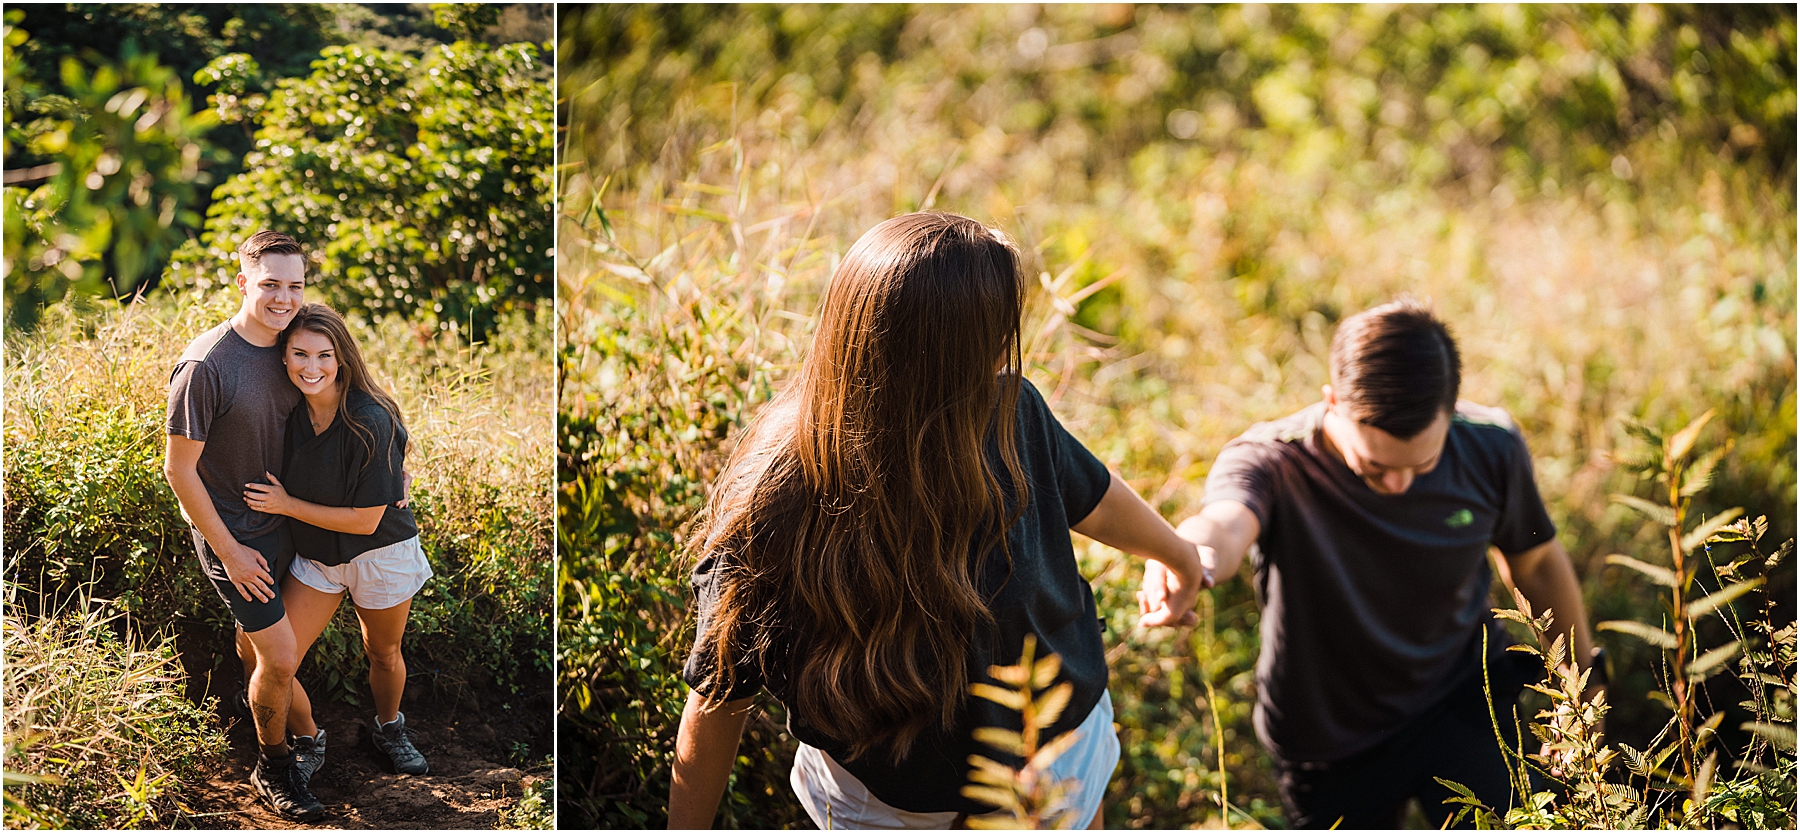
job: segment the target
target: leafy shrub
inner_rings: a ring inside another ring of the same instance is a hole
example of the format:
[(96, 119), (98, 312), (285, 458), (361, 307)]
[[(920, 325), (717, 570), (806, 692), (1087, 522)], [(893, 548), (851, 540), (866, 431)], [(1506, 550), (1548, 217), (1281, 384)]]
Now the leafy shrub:
[(4, 32), (6, 55), (6, 147), (9, 160), (16, 150), (39, 161), (15, 187), (10, 176), (5, 191), (5, 293), (10, 327), (31, 329), (43, 305), (59, 300), (72, 288), (90, 294), (128, 296), (156, 274), (171, 253), (201, 221), (193, 209), (199, 188), (211, 182), (200, 163), (218, 161), (203, 136), (218, 122), (211, 112), (193, 113), (180, 77), (150, 56), (128, 47), (118, 63), (96, 58), (93, 66), (67, 55), (59, 67), (63, 95), (44, 95), (16, 53), (28, 40), (12, 23), (21, 13), (11, 11)]
[[(463, 41), (428, 49), (422, 58), (358, 45), (326, 47), (307, 77), (277, 80), (268, 97), (231, 99), (241, 116), (257, 125), (254, 148), (243, 159), (245, 169), (217, 189), (202, 236), (177, 251), (168, 280), (206, 293), (232, 281), (231, 254), (243, 239), (264, 228), (291, 233), (315, 254), (315, 268), (333, 279), (320, 285), (324, 300), (342, 310), (376, 317), (396, 312), (455, 331), (473, 327), (471, 338), (484, 338), (499, 316), (513, 310), (529, 310), (552, 293), (550, 174), (551, 155), (549, 70), (533, 44), (512, 44), (496, 47)], [(258, 73), (246, 56), (234, 56), (229, 76), (215, 65), (211, 77), (247, 85)]]
[(4, 617), (5, 647), (6, 822), (8, 827), (133, 828), (140, 823), (178, 827), (184, 818), (183, 797), (192, 800), (192, 784), (222, 759), (227, 741), (208, 711), (186, 700), (173, 640), (165, 635), (140, 640), (119, 625), (121, 615), (104, 604), (76, 598), (70, 606), (32, 619), (10, 612)]
[[(1737, 520), (1741, 510), (1730, 510), (1689, 525), (1685, 516), (1690, 500), (1705, 489), (1729, 444), (1698, 455), (1698, 440), (1711, 411), (1670, 435), (1639, 424), (1631, 427), (1649, 446), (1621, 456), (1664, 489), (1662, 502), (1615, 496), (1644, 516), (1650, 530), (1666, 534), (1670, 565), (1612, 554), (1607, 563), (1629, 568), (1666, 590), (1668, 601), (1660, 619), (1674, 623), (1674, 634), (1657, 624), (1633, 620), (1601, 622), (1598, 628), (1632, 635), (1665, 652), (1663, 695), (1675, 713), (1642, 751), (1621, 741), (1615, 749), (1601, 739), (1602, 722), (1610, 709), (1604, 690), (1584, 699), (1592, 671), (1575, 673), (1563, 635), (1550, 639), (1551, 610), (1535, 616), (1526, 598), (1515, 593), (1516, 609), (1495, 608), (1496, 615), (1528, 627), (1533, 642), (1510, 647), (1539, 657), (1546, 672), (1543, 682), (1529, 686), (1550, 701), (1530, 727), (1543, 745), (1537, 754), (1505, 747), (1519, 804), (1503, 809), (1485, 806), (1464, 786), (1443, 780), (1457, 795), (1447, 801), (1462, 804), (1457, 818), (1471, 817), (1480, 828), (1689, 829), (1747, 825), (1756, 829), (1788, 829), (1795, 824), (1795, 627), (1775, 625), (1776, 601), (1766, 588), (1770, 573), (1794, 552), (1791, 538), (1771, 554), (1760, 550), (1768, 519)], [(1706, 702), (1717, 693), (1701, 686), (1733, 665), (1742, 703)], [(1735, 638), (1725, 644), (1702, 650), (1696, 625), (1714, 618)], [(1728, 718), (1747, 733), (1743, 747), (1730, 749), (1720, 728)], [(1762, 604), (1748, 615), (1739, 609), (1754, 590)], [(1714, 559), (1734, 549), (1744, 550), (1726, 564)]]

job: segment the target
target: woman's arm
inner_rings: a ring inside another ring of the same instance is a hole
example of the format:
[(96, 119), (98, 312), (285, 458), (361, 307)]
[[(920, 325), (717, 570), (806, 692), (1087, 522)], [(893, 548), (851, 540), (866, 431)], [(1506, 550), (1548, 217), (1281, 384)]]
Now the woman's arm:
[(703, 696), (691, 690), (680, 722), (672, 771), (668, 819), (668, 829), (710, 829), (732, 768), (740, 740), (750, 712), (753, 698), (734, 699), (709, 710)]
[(266, 513), (284, 515), (327, 530), (359, 535), (372, 535), (377, 529), (387, 508), (385, 505), (368, 507), (341, 507), (325, 506), (298, 499), (288, 494), (278, 478), (265, 471), (270, 484), (246, 484), (245, 499), (250, 508)]
[(1149, 626), (1168, 626), (1191, 624), (1196, 620), (1193, 610), (1200, 589), (1211, 586), (1211, 576), (1194, 544), (1184, 539), (1114, 472), (1107, 491), (1098, 505), (1071, 529), (1086, 536), (1123, 551), (1150, 559), (1168, 568), (1166, 585), (1169, 591), (1156, 606), (1143, 610), (1142, 624)]

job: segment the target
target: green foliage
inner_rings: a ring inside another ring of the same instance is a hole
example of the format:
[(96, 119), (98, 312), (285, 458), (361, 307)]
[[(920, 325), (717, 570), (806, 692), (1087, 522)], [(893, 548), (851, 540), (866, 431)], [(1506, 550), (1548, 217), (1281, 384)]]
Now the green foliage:
[[(206, 293), (233, 279), (231, 252), (250, 234), (267, 227), (293, 234), (315, 254), (315, 283), (328, 304), (370, 316), (399, 312), (454, 332), (472, 327), (473, 338), (483, 338), (499, 317), (512, 310), (531, 310), (552, 292), (550, 210), (551, 106), (546, 67), (534, 45), (516, 44), (494, 47), (466, 41), (428, 49), (423, 57), (356, 46), (325, 48), (308, 77), (278, 80), (262, 106), (226, 91), (216, 105), (231, 112), (239, 108), (259, 125), (243, 170), (216, 190), (203, 235), (177, 252), (167, 280)], [(207, 77), (228, 78), (216, 61)]]
[(204, 136), (217, 121), (209, 112), (193, 113), (178, 75), (127, 43), (119, 60), (64, 58), (60, 67), (61, 95), (40, 97), (38, 85), (14, 54), (29, 41), (9, 22), (6, 29), (6, 146), (10, 157), (15, 147), (40, 162), (5, 187), (5, 291), (8, 325), (30, 330), (44, 305), (59, 300), (72, 288), (83, 293), (129, 296), (150, 278), (200, 220), (192, 209), (199, 187), (210, 181), (201, 163), (217, 161)]
[(164, 3), (97, 4), (89, 3), (33, 4), (22, 7), (22, 25), (36, 36), (23, 54), (29, 71), (39, 78), (52, 77), (65, 58), (93, 51), (112, 53), (127, 39), (158, 55), (164, 64), (185, 78), (218, 56), (245, 52), (279, 78), (303, 73), (320, 48), (332, 42), (335, 28), (331, 6), (316, 4), (264, 3), (248, 4)]
[[(62, 306), (31, 336), (8, 334), (7, 351), (5, 524), (11, 604), (32, 612), (52, 610), (81, 592), (112, 600), (133, 633), (149, 633), (177, 620), (199, 621), (215, 662), (232, 664), (229, 615), (198, 568), (188, 527), (162, 474), (167, 378), (176, 358), (194, 336), (229, 315), (229, 296), (219, 292), (211, 305), (190, 305), (168, 295), (123, 309), (83, 313)], [(512, 315), (496, 324), (493, 343), (471, 346), (391, 318), (371, 323), (352, 316), (352, 331), (372, 368), (400, 401), (413, 442), (407, 465), (417, 478), (411, 494), (425, 552), (435, 574), (414, 602), (405, 648), (414, 674), (440, 693), (460, 697), (472, 689), (498, 688), (526, 708), (550, 689), (552, 635), (549, 358), (543, 342), (549, 318)], [(316, 698), (360, 702), (367, 697), (366, 670), (357, 623), (346, 606), (300, 671)], [(549, 752), (548, 736), (527, 739), (538, 752)]]
[[(731, 350), (753, 326), (735, 288), (706, 282), (672, 296), (626, 294), (592, 278), (564, 283), (559, 298), (565, 339), (558, 356), (560, 373), (558, 473), (560, 732), (562, 786), (558, 798), (565, 823), (599, 827), (662, 825), (668, 791), (668, 763), (687, 692), (680, 675), (693, 632), (684, 615), (689, 565), (681, 553), (681, 531), (703, 504), (704, 490), (723, 462), (720, 443), (770, 393), (768, 359)], [(780, 723), (759, 712), (751, 724), (721, 826), (748, 828), (788, 826), (806, 818), (796, 804), (767, 802), (774, 790), (784, 790), (793, 747)], [(581, 245), (614, 249), (599, 232)]]
[[(1039, 292), (1028, 322), (1027, 370), (1068, 428), (1174, 520), (1197, 508), (1210, 459), (1245, 427), (1316, 402), (1335, 322), (1404, 291), (1429, 299), (1455, 330), (1465, 363), (1464, 398), (1505, 407), (1523, 427), (1548, 506), (1575, 561), (1594, 618), (1653, 621), (1661, 595), (1627, 570), (1603, 570), (1608, 553), (1659, 564), (1632, 509), (1608, 499), (1640, 483), (1613, 455), (1633, 442), (1616, 417), (1683, 425), (1709, 402), (1735, 445), (1691, 504), (1696, 519), (1739, 505), (1766, 506), (1778, 541), (1793, 533), (1795, 431), (1792, 112), (1792, 17), (1788, 12), (1669, 7), (1015, 7), (592, 7), (563, 14), (559, 87), (568, 100), (559, 273), (562, 282), (562, 689), (591, 697), (561, 704), (565, 756), (564, 819), (652, 825), (664, 810), (668, 756), (680, 707), (679, 661), (692, 641), (676, 540), (700, 508), (731, 434), (798, 365), (820, 292), (840, 254), (866, 229), (899, 212), (936, 206), (1001, 226), (1021, 241)], [(1248, 581), (1215, 589), (1215, 628), (1174, 637), (1135, 629), (1139, 562), (1096, 544), (1076, 545), (1105, 623), (1123, 757), (1107, 798), (1109, 826), (1279, 825), (1276, 786), (1251, 724), (1260, 618)], [(1660, 650), (1619, 638), (1607, 730), (1641, 749), (1669, 717), (1652, 697)], [(766, 734), (748, 742), (726, 806), (755, 806), (765, 826), (801, 817), (775, 766), (793, 742)]]
[[(1647, 575), (1671, 594), (1660, 618), (1674, 622), (1675, 634), (1635, 620), (1604, 622), (1598, 628), (1636, 636), (1665, 651), (1663, 691), (1674, 714), (1642, 751), (1623, 741), (1614, 748), (1601, 740), (1602, 722), (1610, 709), (1604, 689), (1585, 699), (1592, 670), (1577, 672), (1568, 659), (1564, 634), (1551, 638), (1551, 611), (1534, 616), (1529, 601), (1515, 592), (1515, 609), (1494, 608), (1495, 615), (1528, 627), (1536, 644), (1510, 646), (1539, 657), (1545, 670), (1545, 682), (1529, 686), (1550, 701), (1529, 727), (1544, 745), (1531, 755), (1502, 745), (1512, 765), (1514, 794), (1526, 798), (1503, 812), (1484, 805), (1464, 786), (1443, 780), (1457, 795), (1446, 802), (1460, 804), (1456, 819), (1471, 818), (1479, 828), (1569, 829), (1715, 828), (1744, 825), (1757, 829), (1787, 829), (1795, 824), (1794, 748), (1795, 652), (1793, 622), (1776, 627), (1778, 599), (1766, 590), (1769, 574), (1792, 550), (1792, 540), (1767, 556), (1758, 547), (1768, 527), (1766, 517), (1726, 524), (1737, 512), (1724, 513), (1682, 535), (1688, 500), (1703, 491), (1709, 470), (1724, 454), (1711, 452), (1692, 457), (1711, 410), (1668, 436), (1642, 423), (1630, 426), (1650, 447), (1630, 454), (1637, 470), (1667, 487), (1664, 505), (1641, 500), (1632, 504), (1672, 543), (1672, 568), (1662, 568), (1619, 555), (1610, 561)], [(1742, 750), (1728, 749), (1719, 731), (1732, 710), (1709, 699), (1701, 684), (1728, 667), (1735, 667), (1746, 736)], [(1702, 653), (1693, 623), (1716, 617), (1732, 640)], [(1733, 601), (1760, 588), (1760, 609), (1746, 617)], [(1715, 550), (1744, 549), (1727, 565), (1713, 561)], [(1722, 588), (1708, 594), (1701, 574), (1705, 568)]]
[(529, 779), (524, 783), (522, 796), (515, 807), (500, 810), (499, 829), (533, 830), (556, 830), (553, 797), (556, 782), (550, 778), (540, 778), (533, 780)]
[(140, 641), (120, 626), (120, 614), (103, 603), (76, 597), (69, 606), (33, 619), (18, 615), (9, 582), (5, 647), (6, 823), (9, 828), (44, 827), (101, 829), (183, 825), (186, 801), (194, 800), (194, 785), (223, 758), (227, 740), (207, 709), (186, 700), (173, 639), (165, 634)]

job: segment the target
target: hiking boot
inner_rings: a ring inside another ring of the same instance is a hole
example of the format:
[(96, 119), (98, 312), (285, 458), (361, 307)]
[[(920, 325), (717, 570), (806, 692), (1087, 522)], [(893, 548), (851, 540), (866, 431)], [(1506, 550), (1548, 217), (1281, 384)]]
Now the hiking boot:
[(290, 739), (289, 745), (296, 758), (296, 765), (308, 785), (323, 763), (326, 750), (326, 734), (323, 728), (319, 727), (315, 736), (296, 736)]
[(239, 690), (230, 698), (229, 705), (230, 712), (233, 716), (243, 719), (251, 719), (252, 713), (249, 705), (247, 687)]
[(263, 801), (276, 813), (286, 819), (307, 822), (319, 820), (325, 816), (326, 808), (310, 792), (298, 765), (297, 758), (291, 754), (280, 759), (272, 759), (260, 756), (257, 764), (250, 777), (250, 781)]
[(388, 755), (397, 773), (423, 775), (429, 771), (426, 759), (413, 745), (406, 729), (404, 713), (397, 713), (396, 719), (392, 723), (382, 724), (378, 716), (372, 718), (373, 731), (372, 735), (375, 745)]

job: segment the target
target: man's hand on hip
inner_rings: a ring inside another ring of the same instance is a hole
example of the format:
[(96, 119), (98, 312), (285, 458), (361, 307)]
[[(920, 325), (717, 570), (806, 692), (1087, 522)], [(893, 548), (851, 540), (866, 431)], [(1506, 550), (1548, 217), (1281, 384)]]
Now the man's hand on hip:
[(268, 570), (268, 563), (258, 551), (232, 539), (223, 549), (214, 548), (230, 581), (248, 601), (267, 602), (274, 598), (273, 580)]

